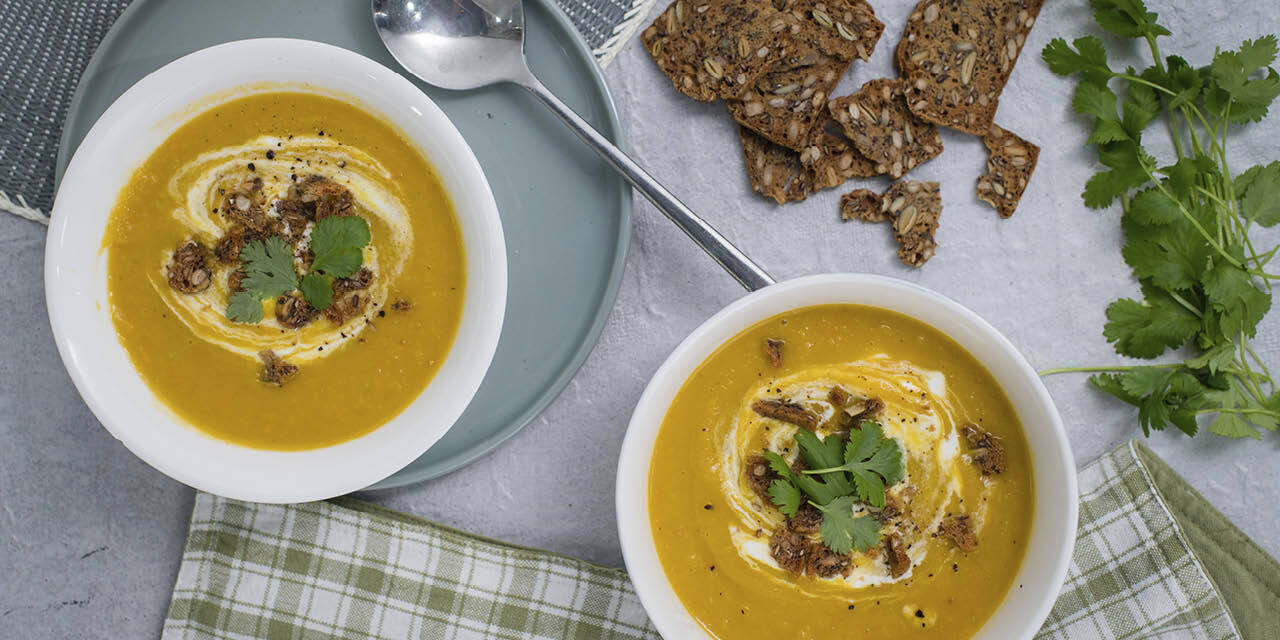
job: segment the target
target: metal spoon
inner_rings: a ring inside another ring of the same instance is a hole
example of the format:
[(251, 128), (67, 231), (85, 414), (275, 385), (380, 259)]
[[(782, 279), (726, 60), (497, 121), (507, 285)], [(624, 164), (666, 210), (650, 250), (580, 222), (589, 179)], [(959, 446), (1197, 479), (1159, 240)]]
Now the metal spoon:
[(745, 287), (752, 291), (774, 283), (770, 276), (621, 151), (549, 91), (531, 72), (524, 57), (524, 24), (521, 0), (372, 0), (374, 23), (379, 35), (394, 58), (410, 72), (429, 84), (448, 89), (465, 90), (503, 82), (514, 83), (528, 90), (556, 114), (581, 138)]

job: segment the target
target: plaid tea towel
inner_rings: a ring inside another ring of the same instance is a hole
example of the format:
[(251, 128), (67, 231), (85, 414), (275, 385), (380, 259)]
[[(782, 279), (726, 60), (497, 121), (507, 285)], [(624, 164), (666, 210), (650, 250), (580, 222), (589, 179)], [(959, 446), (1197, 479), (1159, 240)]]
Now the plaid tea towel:
[[(250, 504), (198, 493), (190, 530), (163, 636), (166, 640), (219, 638), (534, 639), (657, 639), (624, 572), (557, 555), (487, 540), (352, 499), (294, 505)], [(1039, 638), (1106, 640), (1127, 638), (1275, 640), (1280, 635), (1280, 567), (1140, 443), (1124, 444), (1082, 471), (1079, 537), (1067, 582)]]

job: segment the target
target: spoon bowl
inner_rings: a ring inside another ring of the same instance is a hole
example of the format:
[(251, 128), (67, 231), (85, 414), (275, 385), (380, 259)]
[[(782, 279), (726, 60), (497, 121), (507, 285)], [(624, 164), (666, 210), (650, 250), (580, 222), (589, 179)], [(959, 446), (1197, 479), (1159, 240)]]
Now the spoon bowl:
[(744, 286), (752, 291), (774, 283), (771, 277), (624, 153), (548, 90), (529, 70), (523, 51), (524, 26), (521, 0), (371, 0), (375, 29), (392, 55), (405, 69), (427, 83), (446, 89), (465, 90), (506, 82), (525, 87), (573, 131)]
[(519, 82), (531, 77), (523, 53), (524, 21), (522, 3), (518, 0), (371, 0), (374, 24), (387, 49), (401, 65), (429, 84), (452, 90), (467, 90), (502, 82)]

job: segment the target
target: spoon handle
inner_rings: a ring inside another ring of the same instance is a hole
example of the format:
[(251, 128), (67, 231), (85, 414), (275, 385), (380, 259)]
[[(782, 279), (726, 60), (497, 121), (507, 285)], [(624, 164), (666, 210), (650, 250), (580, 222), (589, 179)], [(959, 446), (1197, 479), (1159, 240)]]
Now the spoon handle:
[(709, 224), (691, 210), (625, 153), (619, 149), (560, 100), (535, 78), (531, 75), (518, 83), (538, 98), (566, 123), (579, 137), (598, 153), (662, 212), (750, 292), (775, 283), (774, 279)]

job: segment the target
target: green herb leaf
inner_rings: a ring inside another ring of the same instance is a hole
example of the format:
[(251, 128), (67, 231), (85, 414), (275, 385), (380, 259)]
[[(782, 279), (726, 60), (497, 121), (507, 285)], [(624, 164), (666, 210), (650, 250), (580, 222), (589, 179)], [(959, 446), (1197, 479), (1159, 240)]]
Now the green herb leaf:
[(308, 302), (317, 309), (323, 310), (328, 308), (332, 303), (332, 282), (326, 277), (312, 271), (302, 278), (299, 288)]
[(226, 314), (227, 318), (234, 322), (249, 323), (257, 323), (263, 319), (262, 300), (247, 291), (239, 291), (232, 294), (229, 298)]
[(848, 554), (852, 551), (864, 552), (876, 546), (880, 539), (881, 523), (870, 516), (854, 516), (852, 510), (855, 503), (853, 497), (841, 497), (826, 505), (813, 505), (824, 513), (820, 531), (824, 545), (838, 554)]
[(1048, 65), (1051, 71), (1060, 76), (1066, 76), (1081, 72), (1085, 80), (1094, 84), (1103, 85), (1115, 75), (1108, 65), (1106, 52), (1101, 40), (1095, 37), (1087, 36), (1073, 40), (1074, 49), (1062, 38), (1054, 38), (1042, 52), (1042, 57)]
[(1107, 321), (1103, 332), (1105, 337), (1114, 344), (1116, 351), (1123, 355), (1140, 358), (1154, 358), (1168, 349), (1175, 349), (1186, 343), (1200, 328), (1200, 323), (1195, 315), (1171, 300), (1167, 295), (1155, 296), (1154, 305), (1150, 299), (1140, 302), (1128, 298), (1115, 301), (1106, 310)]
[(1158, 189), (1150, 188), (1139, 192), (1131, 199), (1129, 211), (1140, 223), (1151, 225), (1164, 225), (1177, 221), (1181, 216), (1179, 203)]
[(1147, 11), (1141, 0), (1091, 0), (1090, 5), (1095, 9), (1095, 19), (1101, 27), (1117, 35), (1134, 38), (1140, 37), (1170, 35), (1169, 31), (1156, 23), (1157, 14)]
[[(800, 429), (795, 434), (796, 441), (800, 448), (801, 457), (810, 468), (824, 469), (840, 465), (843, 461), (842, 442), (840, 438), (832, 436), (822, 439), (808, 430)], [(854, 487), (844, 473), (835, 472), (821, 475), (821, 482), (828, 488), (833, 496), (844, 496), (854, 493)]]
[(1098, 208), (1109, 206), (1114, 200), (1127, 194), (1129, 190), (1142, 184), (1149, 179), (1143, 164), (1143, 154), (1133, 141), (1122, 141), (1099, 145), (1099, 160), (1112, 170), (1097, 173), (1088, 181), (1083, 196), (1087, 207)]
[(311, 233), (311, 248), (315, 255), (311, 268), (311, 272), (321, 272), (334, 277), (349, 277), (361, 267), (363, 256), (362, 249), (371, 241), (371, 234), (367, 222), (359, 216), (332, 216), (317, 222)]
[[(1266, 114), (1269, 106), (1280, 94), (1280, 75), (1267, 66), (1275, 59), (1277, 42), (1275, 36), (1269, 36), (1253, 41), (1245, 41), (1238, 51), (1219, 51), (1210, 66), (1210, 75), (1219, 91), (1209, 106), (1213, 108), (1230, 107), (1230, 121), (1239, 124), (1258, 121)], [(1253, 74), (1265, 70), (1261, 77), (1253, 78)]]
[(1271, 307), (1271, 295), (1261, 290), (1250, 275), (1238, 268), (1224, 262), (1219, 262), (1206, 275), (1203, 282), (1205, 293), (1217, 318), (1222, 337), (1228, 340), (1233, 339), (1242, 333), (1251, 338), (1256, 335), (1256, 326)]
[(1272, 226), (1280, 222), (1280, 160), (1266, 165), (1254, 166), (1236, 178), (1235, 185), (1239, 200), (1241, 211), (1245, 218), (1266, 227)]
[(899, 482), (905, 473), (905, 463), (902, 449), (897, 440), (884, 437), (880, 425), (872, 421), (863, 421), (860, 429), (850, 431), (850, 439), (844, 450), (841, 464), (806, 471), (802, 474), (821, 474), (825, 478), (846, 472), (850, 474), (859, 499), (877, 507), (883, 507), (885, 503), (885, 487)]
[(265, 239), (252, 242), (243, 247), (240, 254), (242, 269), (246, 275), (241, 284), (243, 289), (259, 299), (271, 298), (296, 289), (298, 285), (298, 278), (294, 266), (294, 258), (290, 246), (279, 236), (272, 236)]
[(787, 480), (777, 479), (772, 482), (768, 489), (768, 493), (773, 503), (788, 517), (794, 517), (800, 506), (804, 501), (804, 497), (799, 489)]

